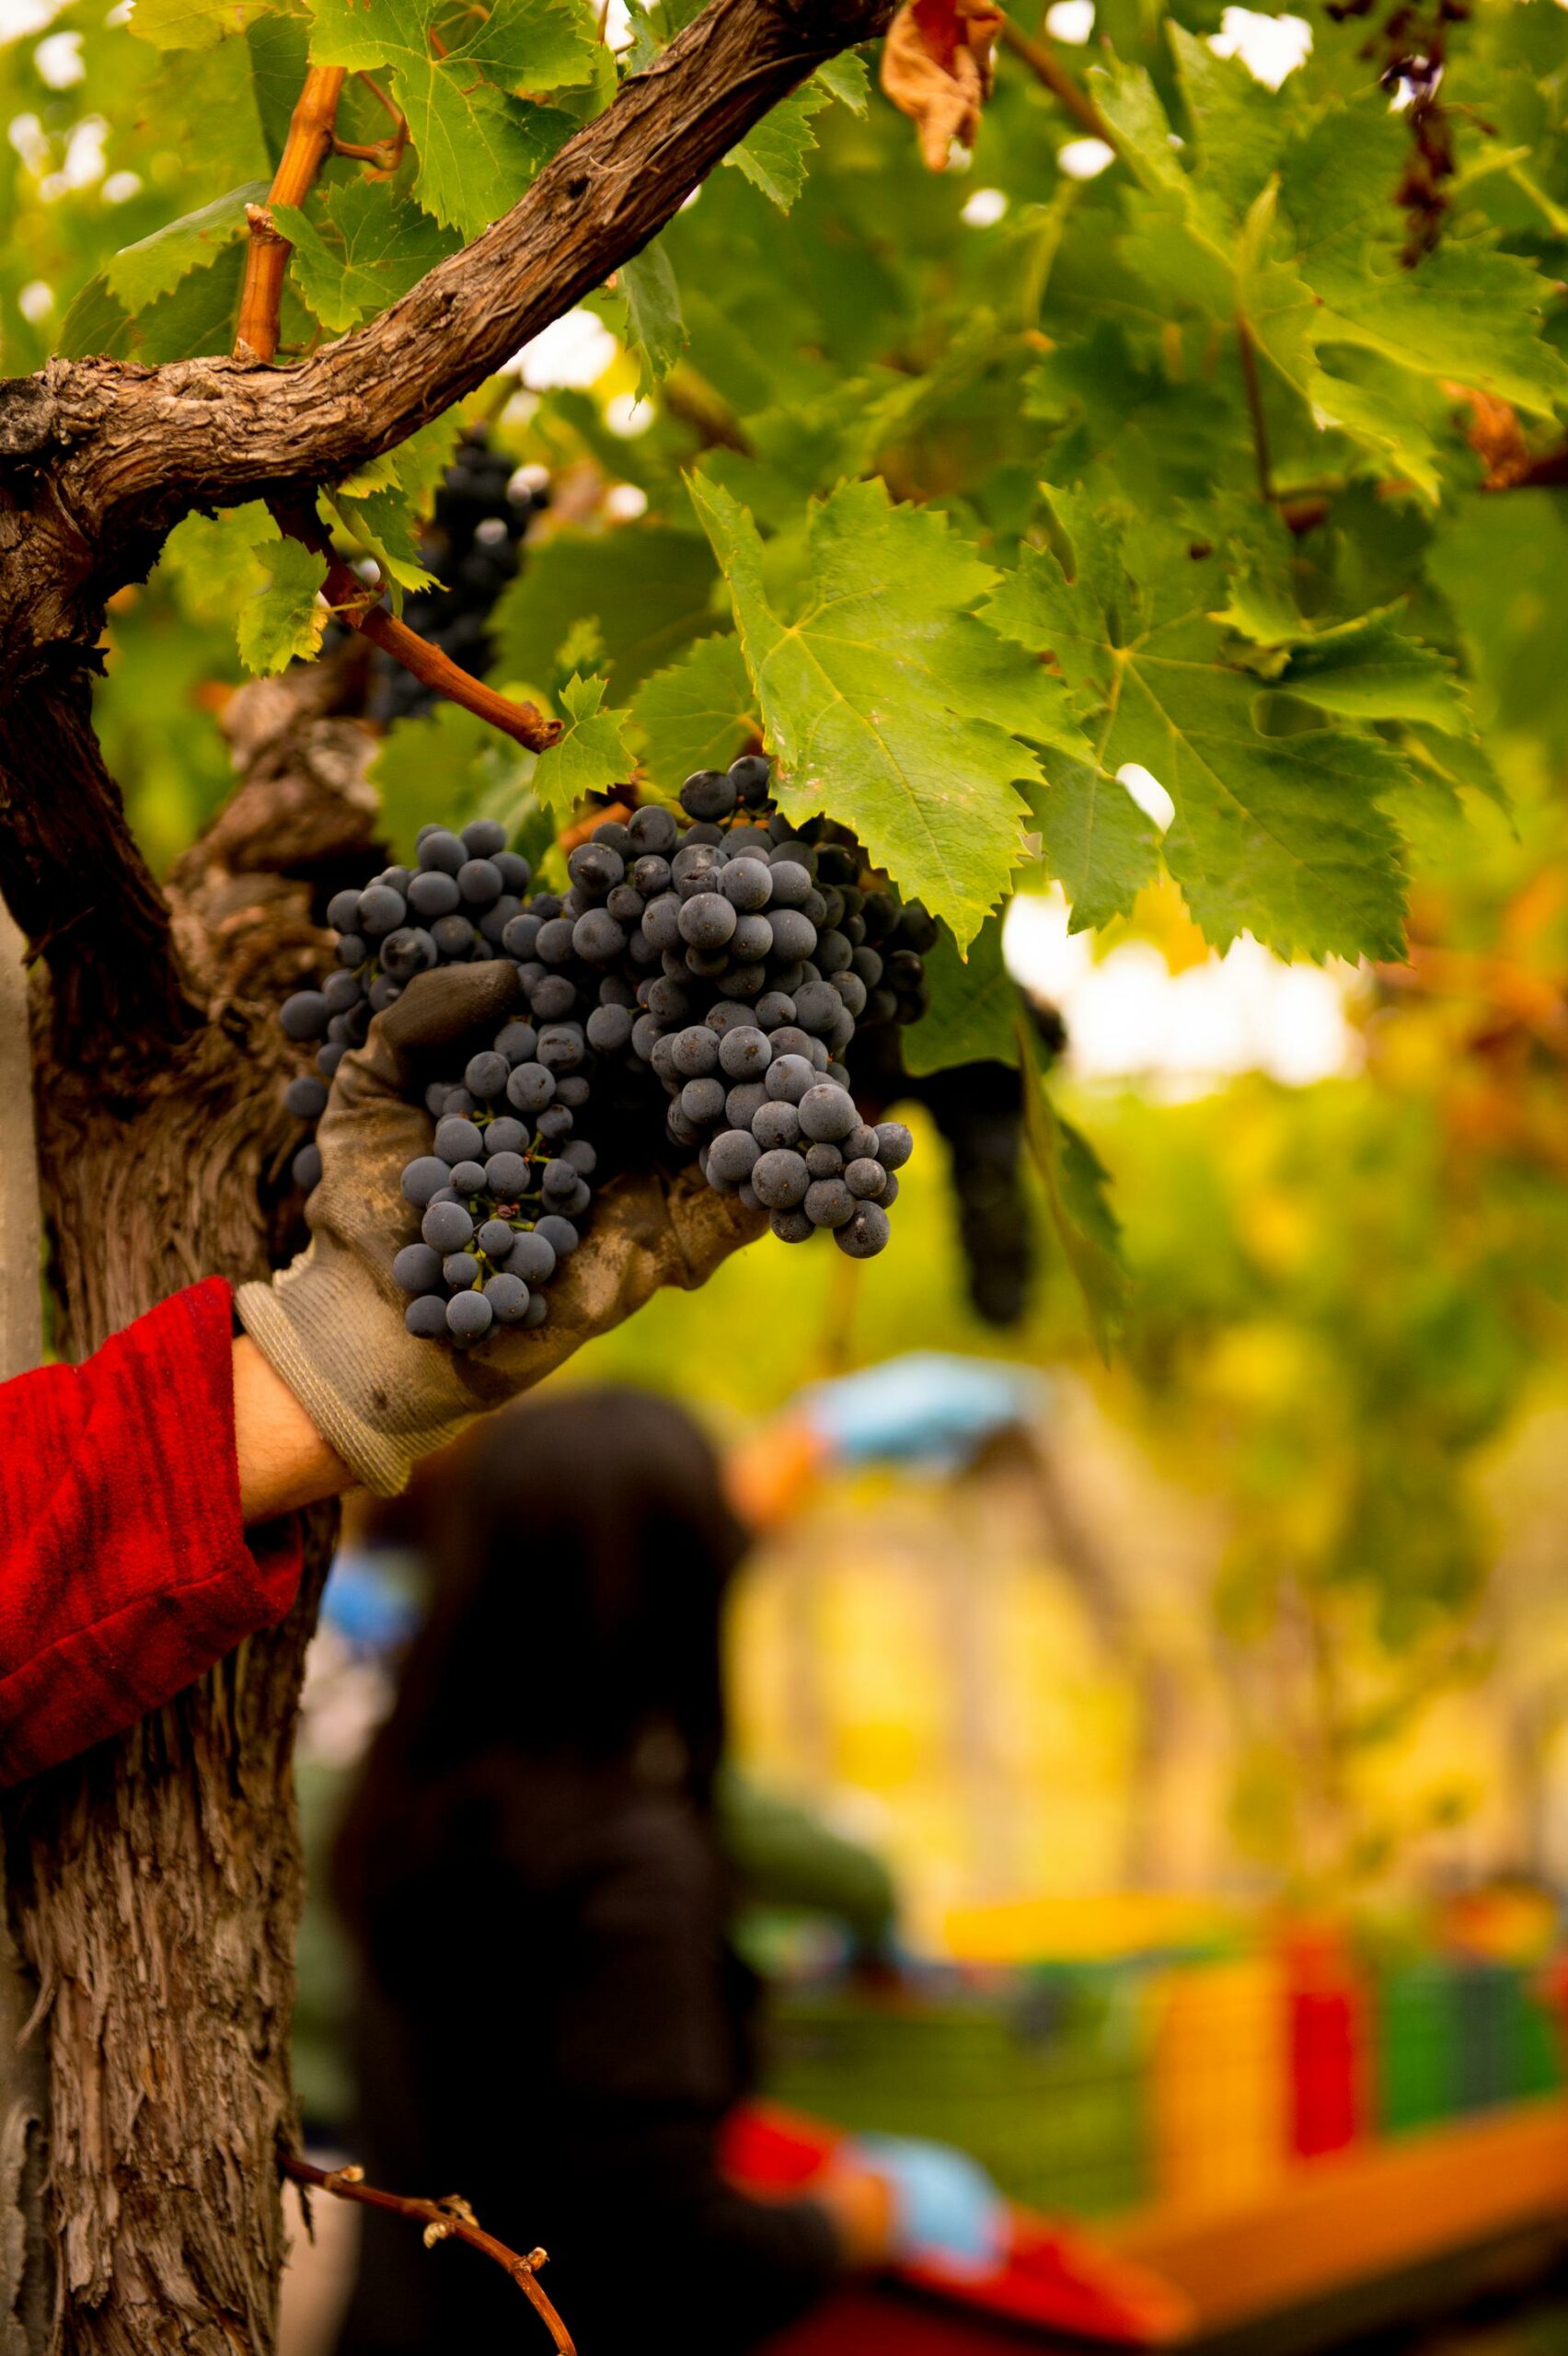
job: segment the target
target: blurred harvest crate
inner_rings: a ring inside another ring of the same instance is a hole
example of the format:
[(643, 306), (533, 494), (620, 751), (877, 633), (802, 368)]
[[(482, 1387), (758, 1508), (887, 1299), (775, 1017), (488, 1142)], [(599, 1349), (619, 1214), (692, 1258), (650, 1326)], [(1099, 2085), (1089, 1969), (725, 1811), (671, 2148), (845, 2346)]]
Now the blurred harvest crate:
[(1170, 1960), (1146, 1957), (920, 1972), (892, 1998), (836, 1980), (777, 1992), (763, 2087), (769, 2098), (842, 2126), (933, 2137), (971, 2150), (1014, 2200), (1054, 2214), (1101, 2218), (1136, 2209), (1227, 2212), (1279, 2197), (1293, 2171), (1452, 2122), (1561, 2095), (1564, 2081), (1561, 2006), (1551, 1974), (1535, 1966), (1443, 1954), (1364, 1965), (1343, 1940), (1260, 1939), (1251, 1952)]
[(1009, 1974), (1005, 1984), (979, 1990), (949, 1989), (892, 2004), (837, 1988), (795, 1992), (776, 2008), (765, 2087), (772, 2099), (853, 2129), (879, 2129), (961, 2143), (984, 2163), (1009, 2196), (1032, 2208), (1086, 2215), (1109, 2214), (1140, 2204), (1150, 2189), (1145, 2096), (1147, 2029), (1137, 1974), (1068, 1967)]

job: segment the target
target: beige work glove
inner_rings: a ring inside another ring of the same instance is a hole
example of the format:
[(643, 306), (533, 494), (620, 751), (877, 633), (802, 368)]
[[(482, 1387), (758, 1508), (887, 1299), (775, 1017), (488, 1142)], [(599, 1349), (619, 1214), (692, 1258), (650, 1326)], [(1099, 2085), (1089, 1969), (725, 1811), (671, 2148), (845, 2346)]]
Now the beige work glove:
[(420, 1235), (420, 1214), (401, 1195), (401, 1172), (412, 1159), (431, 1152), (432, 1125), (418, 1096), (426, 1081), (462, 1066), (455, 1043), (485, 1045), (522, 999), (515, 965), (500, 960), (437, 969), (417, 978), (371, 1026), (365, 1045), (343, 1057), (317, 1132), (324, 1175), (306, 1204), (309, 1248), (270, 1282), (241, 1286), (236, 1302), (243, 1326), (337, 1454), (375, 1495), (396, 1495), (420, 1458), (454, 1439), (468, 1422), (540, 1381), (586, 1341), (625, 1320), (663, 1285), (699, 1286), (732, 1251), (764, 1231), (767, 1217), (712, 1192), (695, 1167), (671, 1181), (655, 1171), (615, 1179), (597, 1194), (583, 1239), (548, 1284), (548, 1321), (539, 1328), (494, 1330), (469, 1351), (409, 1334), (403, 1321), (408, 1300), (392, 1276), (396, 1253)]

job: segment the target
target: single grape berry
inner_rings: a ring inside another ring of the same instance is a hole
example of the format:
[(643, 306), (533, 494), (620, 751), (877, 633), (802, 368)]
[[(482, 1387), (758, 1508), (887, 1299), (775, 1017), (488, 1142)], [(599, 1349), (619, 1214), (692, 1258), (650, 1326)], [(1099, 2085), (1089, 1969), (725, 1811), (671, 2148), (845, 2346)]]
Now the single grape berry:
[(349, 888), (337, 892), (329, 901), (327, 912), (327, 922), (333, 930), (340, 934), (348, 934), (356, 930), (360, 894), (358, 889)]
[(510, 919), (503, 930), (502, 945), (508, 955), (523, 962), (533, 957), (543, 921), (535, 912), (525, 910)]
[(409, 907), (427, 924), (452, 913), (458, 908), (461, 896), (455, 876), (440, 870), (420, 872), (410, 879), (407, 897)]
[(420, 1157), (408, 1164), (402, 1172), (401, 1189), (405, 1198), (413, 1206), (423, 1208), (437, 1192), (450, 1184), (451, 1174), (449, 1166), (444, 1160), (432, 1155)]
[(394, 932), (407, 921), (408, 907), (402, 895), (384, 885), (373, 884), (360, 895), (356, 930), (373, 942)]
[(764, 1084), (759, 1081), (742, 1081), (734, 1084), (730, 1088), (725, 1100), (725, 1119), (728, 1126), (749, 1129), (759, 1109), (768, 1101)]
[(473, 1237), (474, 1223), (468, 1213), (458, 1203), (432, 1203), (425, 1211), (421, 1229), (422, 1240), (435, 1251), (444, 1255), (463, 1249)]
[(465, 1068), (464, 1084), (477, 1100), (488, 1100), (503, 1095), (510, 1075), (511, 1067), (507, 1057), (497, 1050), (486, 1050), (472, 1057)]
[(706, 1025), (692, 1025), (677, 1033), (670, 1043), (670, 1059), (675, 1071), (685, 1080), (709, 1076), (718, 1069), (721, 1059), (721, 1044), (718, 1034)]
[(629, 1010), (619, 1005), (601, 1004), (590, 1014), (585, 1027), (588, 1043), (597, 1051), (605, 1054), (617, 1053), (629, 1043), (634, 1020)]
[(474, 1285), (481, 1273), (478, 1257), (472, 1252), (458, 1252), (446, 1256), (442, 1265), (442, 1276), (448, 1288), (455, 1291), (463, 1290)]
[(597, 1154), (594, 1146), (585, 1139), (574, 1138), (563, 1148), (561, 1157), (584, 1179), (593, 1177), (597, 1166)]
[(761, 1155), (761, 1149), (753, 1136), (745, 1130), (736, 1128), (724, 1131), (715, 1138), (709, 1150), (708, 1168), (709, 1178), (737, 1186), (749, 1181), (754, 1168)]
[(554, 1272), (557, 1257), (555, 1251), (548, 1239), (534, 1230), (516, 1234), (505, 1263), (506, 1271), (518, 1276), (532, 1288), (546, 1283)]
[(742, 913), (754, 913), (767, 908), (774, 896), (773, 876), (768, 864), (759, 858), (742, 856), (731, 860), (721, 872), (719, 887), (724, 896)]
[(425, 837), (417, 849), (421, 870), (440, 870), (455, 876), (469, 856), (467, 848), (458, 837), (446, 828), (438, 827)]
[(534, 1231), (548, 1242), (555, 1251), (558, 1260), (568, 1255), (576, 1249), (580, 1239), (577, 1230), (566, 1217), (548, 1213), (537, 1221)]
[(833, 1178), (841, 1175), (843, 1171), (843, 1157), (837, 1146), (827, 1142), (818, 1141), (807, 1144), (804, 1149), (804, 1155), (810, 1175), (814, 1180)]
[(445, 1300), (437, 1295), (428, 1294), (411, 1300), (405, 1313), (405, 1324), (408, 1331), (418, 1338), (436, 1339), (444, 1337), (448, 1332)]
[(435, 1152), (450, 1164), (481, 1157), (484, 1149), (482, 1131), (473, 1122), (459, 1115), (448, 1114), (437, 1125), (434, 1139)]
[(835, 1242), (851, 1258), (869, 1258), (877, 1254), (885, 1248), (890, 1237), (890, 1224), (884, 1209), (877, 1202), (862, 1201), (857, 1204), (851, 1218), (835, 1230)]
[(683, 901), (678, 918), (679, 936), (690, 947), (709, 953), (723, 950), (736, 931), (737, 918), (736, 909), (721, 893), (706, 889)]
[(509, 1115), (502, 1115), (490, 1121), (485, 1132), (485, 1138), (488, 1155), (492, 1158), (503, 1153), (520, 1154), (525, 1151), (528, 1139), (527, 1131), (522, 1123)]
[(453, 1336), (461, 1343), (471, 1343), (482, 1337), (491, 1328), (494, 1313), (483, 1292), (469, 1289), (459, 1293), (446, 1305), (446, 1324)]
[(293, 1117), (312, 1122), (318, 1118), (328, 1102), (329, 1091), (324, 1081), (311, 1074), (303, 1074), (291, 1080), (285, 1093), (285, 1106)]
[(507, 892), (520, 896), (527, 892), (533, 873), (526, 860), (515, 852), (502, 849), (486, 855), (491, 857), (502, 878), (503, 885)]
[(294, 1184), (307, 1192), (311, 1191), (319, 1184), (322, 1173), (322, 1161), (319, 1149), (313, 1140), (301, 1147), (294, 1156), (291, 1165), (291, 1174)]
[(476, 1161), (468, 1160), (457, 1163), (450, 1169), (449, 1177), (454, 1195), (459, 1196), (476, 1195), (484, 1190), (486, 1183), (484, 1166)]
[(748, 1181), (761, 1204), (772, 1210), (792, 1209), (804, 1202), (811, 1182), (805, 1162), (800, 1154), (784, 1149), (764, 1152), (754, 1165)]
[(479, 1250), (489, 1258), (499, 1263), (509, 1255), (513, 1240), (512, 1228), (505, 1219), (492, 1218), (485, 1221), (479, 1228), (477, 1240)]
[(294, 993), (282, 1002), (280, 1018), (285, 1035), (296, 1042), (311, 1042), (323, 1038), (334, 1010), (326, 995), (319, 990), (308, 989)]
[(767, 1097), (775, 1101), (785, 1100), (798, 1106), (817, 1080), (814, 1068), (804, 1056), (791, 1052), (778, 1053), (776, 1037), (774, 1058), (767, 1070), (764, 1084)]
[(886, 1171), (896, 1171), (906, 1163), (913, 1150), (913, 1137), (907, 1127), (897, 1122), (884, 1122), (878, 1126), (879, 1152), (878, 1158)]
[(770, 762), (764, 755), (744, 755), (732, 763), (729, 775), (740, 803), (746, 808), (758, 808), (767, 800), (770, 787)]
[(798, 1101), (803, 1134), (811, 1139), (835, 1142), (847, 1137), (860, 1124), (853, 1100), (843, 1089), (830, 1082), (823, 1081), (813, 1084)]
[(723, 1114), (725, 1108), (725, 1090), (721, 1080), (713, 1077), (703, 1077), (687, 1080), (681, 1090), (679, 1098), (680, 1109), (687, 1120), (697, 1126), (711, 1125)]
[(630, 845), (638, 853), (666, 856), (674, 849), (678, 837), (678, 825), (672, 812), (657, 805), (647, 804), (636, 810), (628, 823), (628, 829)]
[(492, 859), (504, 849), (506, 837), (505, 828), (500, 822), (487, 817), (469, 821), (462, 829), (460, 838), (471, 859)]
[(511, 1073), (506, 1089), (507, 1100), (518, 1112), (527, 1114), (539, 1112), (554, 1096), (556, 1084), (554, 1074), (536, 1059), (518, 1065)]
[(772, 1062), (772, 1051), (767, 1035), (755, 1025), (744, 1024), (726, 1030), (720, 1045), (719, 1059), (726, 1077), (734, 1080), (760, 1079)]
[(754, 1114), (751, 1124), (751, 1133), (764, 1150), (795, 1146), (801, 1136), (798, 1107), (786, 1100), (767, 1100)]
[(775, 958), (782, 964), (793, 964), (809, 958), (816, 944), (816, 931), (807, 917), (798, 908), (777, 907), (769, 909), (767, 914)]
[(429, 930), (444, 962), (457, 962), (471, 955), (476, 941), (474, 927), (467, 917), (457, 912), (436, 918)]
[(808, 1242), (816, 1231), (812, 1222), (803, 1210), (797, 1208), (773, 1210), (770, 1221), (772, 1232), (781, 1241), (790, 1243)]
[(879, 1161), (868, 1156), (862, 1156), (847, 1163), (843, 1173), (850, 1193), (858, 1199), (877, 1199), (884, 1194), (889, 1181), (889, 1174)]
[(528, 1288), (519, 1276), (506, 1270), (491, 1276), (485, 1284), (482, 1297), (489, 1305), (497, 1322), (503, 1325), (523, 1324), (531, 1300)]
[(803, 1208), (814, 1226), (836, 1229), (846, 1224), (855, 1214), (856, 1203), (841, 1177), (834, 1177), (812, 1183), (805, 1195)]
[(710, 822), (729, 815), (736, 807), (738, 792), (735, 781), (728, 773), (712, 770), (700, 770), (688, 777), (680, 791), (680, 803), (691, 817), (700, 822)]
[(528, 1181), (527, 1165), (521, 1153), (506, 1151), (492, 1154), (484, 1166), (484, 1184), (499, 1201), (509, 1202), (519, 1200), (526, 1190)]

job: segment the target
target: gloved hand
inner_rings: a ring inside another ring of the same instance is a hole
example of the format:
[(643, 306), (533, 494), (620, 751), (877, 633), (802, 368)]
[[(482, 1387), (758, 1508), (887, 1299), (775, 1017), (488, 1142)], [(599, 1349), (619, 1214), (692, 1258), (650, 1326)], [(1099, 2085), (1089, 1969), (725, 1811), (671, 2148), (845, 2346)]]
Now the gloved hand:
[(893, 2200), (891, 2256), (895, 2259), (937, 2263), (949, 2269), (981, 2275), (993, 2273), (1002, 2262), (1007, 2242), (1008, 2206), (986, 2173), (971, 2156), (940, 2142), (891, 2135), (867, 2134), (853, 2138), (842, 2147), (842, 2158), (882, 2177)]
[(324, 1172), (306, 1208), (312, 1239), (306, 1252), (271, 1281), (240, 1287), (236, 1305), (244, 1328), (341, 1461), (375, 1494), (390, 1496), (404, 1486), (417, 1460), (455, 1438), (466, 1424), (541, 1380), (584, 1342), (625, 1319), (665, 1284), (692, 1288), (767, 1225), (767, 1216), (713, 1193), (695, 1168), (670, 1182), (655, 1172), (614, 1180), (596, 1197), (589, 1231), (549, 1284), (547, 1323), (494, 1334), (471, 1352), (409, 1335), (403, 1322), (407, 1300), (391, 1274), (397, 1251), (418, 1236), (419, 1215), (401, 1195), (400, 1174), (409, 1161), (430, 1150), (431, 1120), (413, 1091), (430, 1074), (415, 1059), (502, 1022), (521, 999), (515, 967), (507, 960), (440, 968), (418, 977), (372, 1025), (365, 1045), (342, 1059), (317, 1134)]

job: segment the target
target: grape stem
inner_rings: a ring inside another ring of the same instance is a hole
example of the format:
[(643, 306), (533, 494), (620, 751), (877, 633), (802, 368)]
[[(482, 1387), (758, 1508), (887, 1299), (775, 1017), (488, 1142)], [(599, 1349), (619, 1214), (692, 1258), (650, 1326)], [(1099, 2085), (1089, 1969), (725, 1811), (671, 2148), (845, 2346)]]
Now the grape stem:
[(329, 535), (305, 502), (279, 500), (269, 502), (281, 531), (324, 558), (323, 593), (337, 617), (384, 650), (430, 688), (467, 710), (529, 749), (542, 752), (559, 740), (563, 723), (548, 718), (530, 703), (515, 701), (480, 682), (381, 605), (382, 584), (369, 585), (334, 554)]
[(358, 2165), (326, 2171), (293, 2153), (282, 2155), (282, 2172), (299, 2184), (349, 2201), (385, 2210), (422, 2224), (425, 2246), (433, 2248), (441, 2240), (456, 2239), (494, 2260), (518, 2283), (549, 2331), (558, 2356), (576, 2356), (574, 2343), (556, 2308), (536, 2278), (548, 2258), (542, 2247), (522, 2256), (482, 2229), (463, 2196), (454, 2194), (432, 2200), (392, 2194), (366, 2184)]

